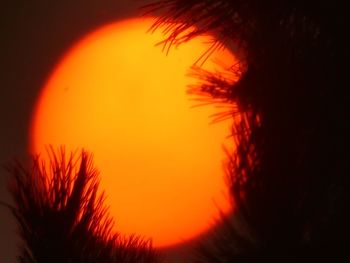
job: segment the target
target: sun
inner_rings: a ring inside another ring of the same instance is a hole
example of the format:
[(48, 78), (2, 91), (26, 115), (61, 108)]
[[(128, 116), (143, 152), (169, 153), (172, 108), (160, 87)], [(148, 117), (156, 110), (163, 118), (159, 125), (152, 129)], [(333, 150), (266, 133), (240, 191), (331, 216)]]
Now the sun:
[[(62, 58), (52, 71), (39, 96), (32, 117), (30, 135), (30, 151), (34, 153), (43, 153), (47, 145), (59, 146), (64, 145), (67, 150), (86, 149), (94, 154), (95, 163), (100, 172), (101, 180), (100, 186), (105, 192), (110, 213), (115, 218), (115, 230), (123, 234), (138, 234), (153, 239), (153, 244), (157, 247), (170, 246), (196, 237), (209, 229), (218, 215), (220, 209), (225, 213), (229, 213), (231, 208), (225, 184), (223, 164), (225, 156), (222, 146), (229, 144), (231, 121), (225, 121), (210, 125), (210, 116), (218, 111), (213, 105), (202, 107), (192, 107), (196, 104), (186, 92), (188, 84), (195, 84), (197, 80), (187, 75), (189, 68), (208, 48), (210, 36), (203, 36), (172, 49), (169, 54), (162, 53), (162, 47), (154, 45), (164, 38), (162, 32), (146, 33), (153, 22), (152, 18), (143, 18), (120, 21), (106, 25), (88, 34), (76, 43)], [(202, 66), (211, 70), (221, 69), (212, 60), (219, 60), (230, 65), (235, 61), (234, 55), (227, 50), (218, 50)]]

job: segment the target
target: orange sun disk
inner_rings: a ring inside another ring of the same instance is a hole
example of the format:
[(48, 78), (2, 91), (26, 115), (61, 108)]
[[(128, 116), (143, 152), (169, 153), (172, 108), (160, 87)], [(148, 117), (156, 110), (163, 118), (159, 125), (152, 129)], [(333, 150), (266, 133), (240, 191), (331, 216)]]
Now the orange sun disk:
[[(93, 153), (95, 162), (101, 176), (100, 189), (105, 191), (110, 214), (115, 218), (115, 230), (123, 234), (137, 234), (152, 238), (156, 247), (169, 246), (194, 238), (208, 230), (218, 215), (218, 207), (225, 213), (229, 213), (231, 208), (225, 183), (222, 164), (225, 158), (222, 146), (232, 144), (227, 137), (230, 133), (231, 121), (225, 121), (211, 125), (209, 116), (217, 112), (215, 106), (191, 107), (196, 104), (186, 92), (186, 87), (197, 82), (187, 75), (189, 68), (208, 48), (210, 36), (200, 37), (178, 47), (173, 47), (167, 56), (156, 43), (165, 38), (159, 30), (152, 34), (145, 34), (153, 22), (151, 18), (143, 19), (131, 19), (106, 25), (86, 36), (75, 44), (64, 56), (55, 67), (41, 91), (33, 113), (30, 135), (30, 151), (34, 153), (44, 153), (47, 145), (59, 146), (64, 145), (67, 151), (83, 148)], [(221, 50), (214, 53), (211, 57), (230, 65), (236, 60), (228, 50)], [(202, 67), (210, 70), (221, 70), (210, 58)]]

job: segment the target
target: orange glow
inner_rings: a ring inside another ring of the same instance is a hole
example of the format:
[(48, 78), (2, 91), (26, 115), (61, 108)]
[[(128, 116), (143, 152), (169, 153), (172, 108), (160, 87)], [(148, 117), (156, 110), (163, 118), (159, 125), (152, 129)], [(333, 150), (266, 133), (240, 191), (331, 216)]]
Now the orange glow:
[[(94, 154), (95, 163), (101, 174), (101, 189), (105, 191), (110, 211), (116, 222), (115, 229), (123, 234), (130, 234), (134, 233), (153, 238), (153, 244), (157, 247), (169, 246), (193, 238), (209, 229), (218, 215), (218, 207), (228, 214), (231, 208), (227, 195), (222, 164), (225, 158), (222, 145), (228, 145), (231, 122), (225, 121), (215, 124), (210, 124), (210, 115), (217, 112), (214, 106), (192, 107), (196, 104), (186, 92), (186, 86), (198, 82), (193, 78), (186, 76), (191, 65), (207, 50), (209, 37), (200, 37), (171, 50), (168, 55), (161, 51), (163, 47), (154, 45), (164, 38), (160, 30), (152, 34), (145, 33), (154, 20), (148, 19), (132, 19), (107, 25), (87, 35), (68, 51), (53, 71), (39, 96), (33, 116), (30, 137), (30, 150), (36, 153), (45, 152), (45, 147), (49, 144), (56, 146), (64, 145), (67, 151), (84, 148)], [(229, 51), (221, 50), (210, 57), (231, 65), (235, 59)], [(218, 66), (209, 59), (204, 64), (204, 68), (214, 70)]]

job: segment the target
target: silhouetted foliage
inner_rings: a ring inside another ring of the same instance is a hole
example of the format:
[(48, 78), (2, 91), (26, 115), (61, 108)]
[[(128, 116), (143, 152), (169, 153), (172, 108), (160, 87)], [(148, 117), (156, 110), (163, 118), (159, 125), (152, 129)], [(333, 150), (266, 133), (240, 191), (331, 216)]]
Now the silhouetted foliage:
[(48, 152), (50, 157), (48, 162), (39, 157), (33, 157), (32, 166), (28, 168), (20, 162), (15, 162), (7, 167), (12, 177), (8, 187), (14, 200), (14, 205), (9, 207), (16, 219), (19, 227), (19, 233), (22, 241), (19, 259), (22, 263), (72, 262), (76, 263), (81, 262), (88, 263), (93, 262), (143, 263), (156, 262), (160, 261), (150, 242), (137, 236), (124, 237), (112, 231), (114, 221), (108, 214), (107, 208), (104, 204), (104, 195), (98, 191), (99, 180), (97, 171), (93, 167), (91, 156), (83, 150), (78, 159), (72, 153), (68, 158), (62, 149), (57, 153), (51, 148)]
[(349, 190), (350, 160), (350, 126), (347, 122), (350, 115), (350, 98), (347, 91), (349, 84), (349, 52), (347, 7), (340, 1), (215, 0), (160, 0), (146, 7), (148, 11), (162, 13), (152, 29), (163, 29), (167, 36), (163, 43), (166, 48), (186, 42), (201, 34), (211, 33), (217, 38), (203, 58), (207, 58), (214, 49), (221, 47), (220, 41), (226, 45), (232, 45), (241, 62), (230, 69), (231, 74), (240, 76), (238, 83), (224, 77), (228, 74), (197, 71), (203, 84), (189, 90), (206, 98), (209, 102), (230, 103), (234, 106), (230, 114), (240, 113), (241, 117), (232, 127), (232, 134), (238, 148), (228, 157), (227, 171), (233, 201), (236, 210), (232, 220), (239, 223), (240, 228), (228, 218), (224, 218), (224, 229), (215, 234), (211, 241), (201, 247), (197, 262), (249, 262), (266, 259), (284, 261), (303, 260), (326, 257), (334, 259), (347, 252), (350, 235)]

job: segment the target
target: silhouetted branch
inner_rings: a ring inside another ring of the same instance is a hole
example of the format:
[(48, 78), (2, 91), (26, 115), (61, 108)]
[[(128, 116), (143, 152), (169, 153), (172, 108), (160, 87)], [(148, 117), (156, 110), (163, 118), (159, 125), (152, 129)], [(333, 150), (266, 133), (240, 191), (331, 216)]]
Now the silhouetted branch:
[(186, 42), (195, 37), (200, 35), (211, 34), (217, 36), (217, 39), (213, 39), (212, 45), (208, 52), (214, 49), (221, 48), (226, 44), (234, 42), (237, 47), (243, 45), (242, 40), (246, 38), (235, 33), (245, 34), (249, 24), (240, 17), (240, 13), (244, 8), (244, 1), (235, 1), (237, 5), (232, 5), (225, 1), (206, 0), (208, 1), (194, 0), (185, 1), (177, 0), (165, 0), (152, 3), (145, 6), (146, 13), (161, 10), (163, 14), (157, 18), (151, 30), (162, 29), (167, 36), (163, 43), (169, 48), (173, 45), (178, 45)]
[[(274, 255), (297, 260), (324, 257), (331, 260), (346, 252), (350, 234), (348, 206), (350, 202), (349, 188), (350, 160), (350, 127), (347, 122), (350, 111), (350, 97), (346, 94), (349, 85), (348, 63), (350, 55), (346, 33), (349, 27), (348, 10), (341, 1), (218, 0), (160, 0), (146, 7), (152, 12), (156, 11), (162, 14), (151, 29), (163, 30), (167, 35), (163, 42), (167, 48), (184, 43), (202, 34), (211, 34), (226, 45), (233, 45), (244, 63), (244, 71), (237, 82), (231, 82), (217, 72), (212, 73), (197, 71), (201, 83), (189, 89), (206, 102), (232, 103), (233, 107), (225, 116), (231, 113), (233, 118), (239, 112), (240, 118), (233, 123), (232, 132), (237, 148), (228, 156), (227, 173), (231, 195), (236, 207), (236, 214), (248, 229), (253, 239), (240, 238), (235, 234), (240, 230), (225, 223), (227, 231), (213, 237), (217, 242), (214, 247), (201, 248), (203, 262), (253, 261), (265, 258), (273, 260)], [(234, 244), (235, 249), (227, 248), (228, 244)], [(251, 241), (249, 249), (247, 245), (246, 239)]]
[(32, 167), (28, 169), (18, 161), (7, 167), (12, 177), (8, 187), (14, 200), (14, 206), (8, 206), (17, 220), (21, 237), (23, 241), (21, 253), (19, 257), (20, 262), (26, 263), (67, 262), (109, 262), (138, 263), (159, 262), (157, 254), (152, 247), (151, 242), (137, 236), (123, 237), (112, 231), (114, 221), (108, 214), (107, 208), (104, 204), (104, 194), (98, 191), (99, 178), (97, 172), (93, 166), (91, 156), (83, 150), (78, 159), (72, 153), (68, 158), (62, 149), (56, 153), (51, 147), (48, 152), (49, 158), (48, 162), (38, 156), (33, 158)]
[(214, 104), (218, 108), (226, 109), (224, 111), (220, 111), (211, 117), (213, 123), (220, 121), (237, 117), (239, 115), (240, 111), (236, 102), (237, 99), (233, 93), (232, 87), (243, 74), (243, 67), (240, 62), (226, 69), (222, 64), (222, 71), (212, 72), (208, 71), (197, 66), (193, 66), (189, 74), (192, 77), (198, 80), (198, 84), (189, 85), (188, 88), (187, 93), (193, 97), (192, 100), (197, 102), (196, 106), (204, 106), (210, 104)]

